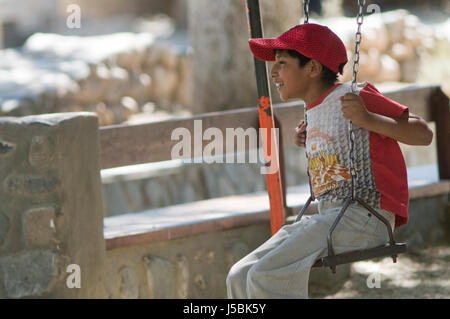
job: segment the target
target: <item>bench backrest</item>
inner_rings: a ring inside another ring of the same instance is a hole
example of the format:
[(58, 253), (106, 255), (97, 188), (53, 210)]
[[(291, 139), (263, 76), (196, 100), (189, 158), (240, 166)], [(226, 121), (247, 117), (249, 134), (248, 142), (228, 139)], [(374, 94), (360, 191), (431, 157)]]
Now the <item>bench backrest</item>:
[[(171, 139), (172, 133), (176, 128), (185, 128), (194, 133), (194, 121), (201, 120), (203, 130), (210, 128), (218, 128), (226, 137), (226, 128), (259, 129), (257, 107), (252, 107), (219, 112), (207, 113), (186, 118), (168, 120), (143, 124), (126, 124), (100, 127), (100, 160), (102, 169), (145, 163), (171, 160), (171, 153), (173, 146), (179, 142)], [(449, 99), (441, 90), (439, 86), (414, 86), (384, 93), (385, 96), (409, 107), (410, 112), (417, 114), (427, 121), (434, 121), (436, 125), (437, 150), (440, 179), (450, 179), (450, 148), (448, 144), (450, 140), (450, 122)], [(287, 145), (293, 144), (293, 130), (303, 116), (303, 102), (292, 102), (274, 105), (274, 114), (280, 130), (280, 149)], [(242, 146), (236, 145), (233, 152), (249, 150), (249, 143)], [(202, 140), (201, 150), (211, 141)], [(192, 138), (191, 148), (194, 149), (194, 138)], [(285, 170), (281, 165), (283, 175)], [(227, 151), (224, 146), (223, 153)], [(220, 155), (220, 151), (215, 155)]]

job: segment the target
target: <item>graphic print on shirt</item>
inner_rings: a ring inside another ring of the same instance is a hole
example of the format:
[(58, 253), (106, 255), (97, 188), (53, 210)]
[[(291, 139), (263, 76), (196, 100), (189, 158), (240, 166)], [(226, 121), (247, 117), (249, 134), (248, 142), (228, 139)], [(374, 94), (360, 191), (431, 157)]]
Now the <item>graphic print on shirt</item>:
[(323, 150), (329, 149), (326, 144), (334, 142), (334, 139), (324, 132), (323, 132), (317, 127), (313, 127), (308, 131), (307, 140), (307, 153), (309, 164), (309, 171), (311, 179), (311, 183), (314, 194), (316, 197), (338, 187), (339, 182), (342, 182), (351, 179), (350, 171), (348, 167), (340, 163), (336, 154), (324, 154)]

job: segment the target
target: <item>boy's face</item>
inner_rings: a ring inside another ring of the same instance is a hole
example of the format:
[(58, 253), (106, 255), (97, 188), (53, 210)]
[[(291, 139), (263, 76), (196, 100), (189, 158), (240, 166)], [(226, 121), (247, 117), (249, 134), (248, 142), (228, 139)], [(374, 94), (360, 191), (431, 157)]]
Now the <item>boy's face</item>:
[(277, 88), (277, 90), (280, 95), (281, 100), (285, 101), (289, 99), (296, 98), (302, 99), (305, 95), (309, 81), (308, 82), (307, 67), (308, 63), (301, 68), (300, 65), (299, 60), (291, 56), (285, 51), (281, 50), (277, 50), (274, 63), (271, 70), (271, 77)]

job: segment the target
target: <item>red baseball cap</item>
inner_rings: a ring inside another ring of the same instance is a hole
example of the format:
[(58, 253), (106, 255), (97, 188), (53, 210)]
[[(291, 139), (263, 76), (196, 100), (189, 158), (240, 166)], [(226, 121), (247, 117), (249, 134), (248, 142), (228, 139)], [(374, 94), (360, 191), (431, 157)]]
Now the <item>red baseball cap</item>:
[(347, 56), (346, 49), (343, 43), (339, 37), (327, 27), (318, 24), (310, 23), (305, 23), (292, 28), (276, 38), (258, 38), (250, 39), (249, 44), (251, 51), (258, 59), (266, 61), (275, 61), (274, 49), (283, 49), (294, 50), (309, 58), (317, 60), (335, 73), (339, 73), (339, 65), (348, 61)]

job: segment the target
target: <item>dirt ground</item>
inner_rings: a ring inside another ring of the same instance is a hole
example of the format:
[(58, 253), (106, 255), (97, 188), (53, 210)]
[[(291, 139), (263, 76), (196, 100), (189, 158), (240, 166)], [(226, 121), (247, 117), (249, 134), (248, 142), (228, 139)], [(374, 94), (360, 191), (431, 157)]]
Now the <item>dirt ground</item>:
[(411, 298), (416, 299), (446, 299), (450, 298), (450, 245), (448, 245), (409, 252), (398, 256), (397, 263), (393, 263), (390, 257), (381, 259), (374, 261), (365, 261), (352, 264), (351, 269), (351, 279), (347, 280), (339, 291), (331, 294), (325, 291), (315, 291), (311, 298), (340, 299), (380, 299), (382, 298), (393, 299)]

